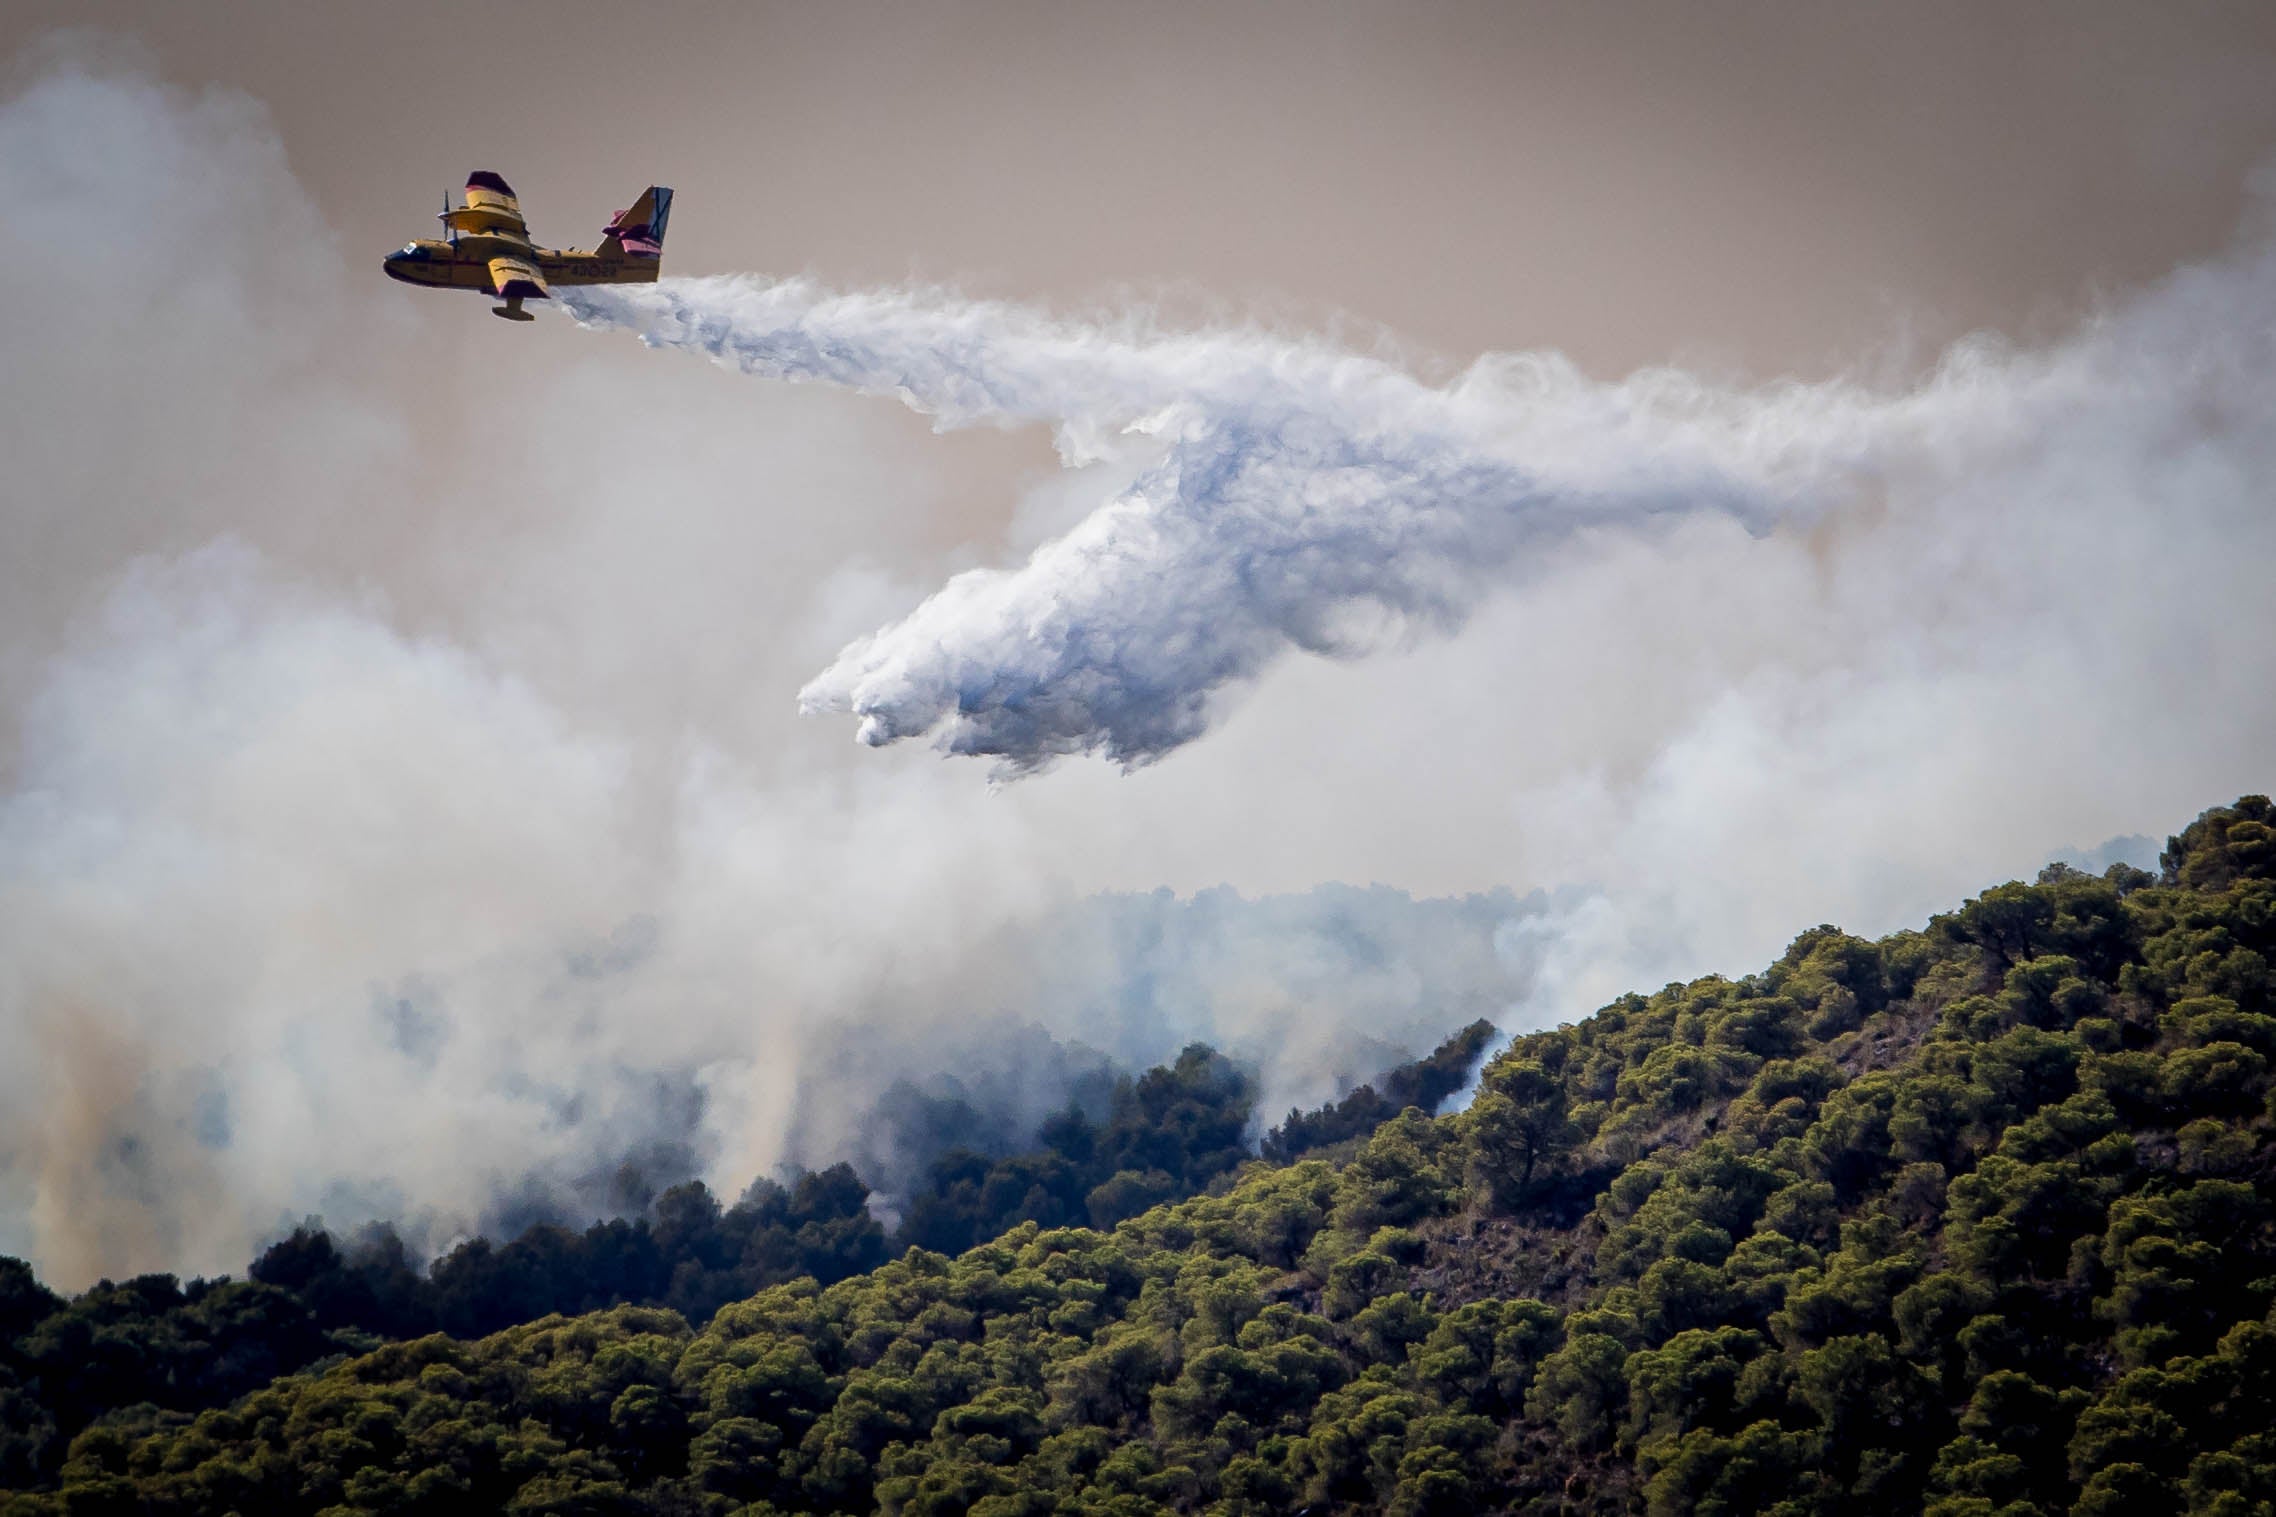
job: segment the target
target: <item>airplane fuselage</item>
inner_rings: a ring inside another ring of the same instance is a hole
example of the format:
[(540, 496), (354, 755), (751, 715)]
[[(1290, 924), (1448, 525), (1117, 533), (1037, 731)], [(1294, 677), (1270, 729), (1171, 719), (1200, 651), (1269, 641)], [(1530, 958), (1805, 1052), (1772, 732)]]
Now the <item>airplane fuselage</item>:
[(385, 258), (384, 271), (398, 281), (426, 287), (465, 289), (496, 295), (489, 267), (490, 260), (501, 255), (533, 259), (548, 284), (568, 285), (653, 282), (659, 277), (660, 259), (577, 250), (536, 249), (517, 240), (464, 235), (455, 242), (419, 239)]

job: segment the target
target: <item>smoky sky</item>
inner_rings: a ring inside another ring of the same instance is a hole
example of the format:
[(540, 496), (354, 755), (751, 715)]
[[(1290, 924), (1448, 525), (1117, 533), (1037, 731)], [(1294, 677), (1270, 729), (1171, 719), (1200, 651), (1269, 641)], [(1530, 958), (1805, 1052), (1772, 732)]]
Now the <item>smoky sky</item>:
[[(1004, 1063), (975, 1025), (1026, 1029), (1142, 1063), (1206, 1035), (1260, 1065), (1274, 1111), (1487, 1013), (1508, 1028), (1567, 1018), (1676, 975), (1755, 968), (1807, 925), (1887, 932), (2061, 852), (2164, 831), (2270, 778), (2271, 288), (2268, 213), (2248, 182), (2267, 141), (2264, 12), (1925, 11), (1911, 33), (1742, 7), (1725, 34), (1544, 11), (1159, 12), (953, 7), (903, 22), (858, 9), (704, 14), (626, 41), (486, 9), (466, 25), (225, 8), (122, 16), (118, 34), (26, 43), (0, 101), (0, 237), (19, 276), (0, 282), (1, 628), (0, 1241), (64, 1285), (145, 1268), (224, 1270), (298, 1216), (410, 1219), (440, 1242), (521, 1194), (575, 1195), (627, 1154), (666, 1154), (733, 1188), (780, 1162), (862, 1152), (857, 1117), (890, 1083)], [(1259, 663), (1198, 734), (1134, 775), (1081, 755), (1005, 788), (914, 743), (859, 748), (843, 716), (797, 714), (813, 676), (967, 572), (1013, 576), (1129, 488), (1132, 458), (1066, 464), (1038, 425), (942, 434), (886, 399), (751, 378), (555, 320), (511, 330), (466, 301), (389, 286), (375, 267), (470, 167), (507, 172), (546, 240), (573, 242), (652, 179), (678, 186), (673, 274), (783, 274), (889, 300), (938, 285), (1085, 329), (1247, 334), (1382, 364), (1428, 388), (1514, 362), (1609, 398), (1682, 390), (1777, 433), (1782, 456), (1866, 461), (1811, 510), (1771, 520), (1718, 510), (1580, 524), (1465, 594), (1462, 617), (1333, 658), (1298, 649)]]
[(653, 180), (681, 186), (672, 264), (685, 273), (809, 273), (841, 287), (952, 279), (987, 295), (1066, 302), (1132, 289), (1202, 304), (1269, 302), (1305, 323), (1339, 312), (1451, 357), (1552, 347), (1601, 377), (1672, 359), (1741, 366), (1757, 377), (1835, 372), (1908, 335), (1917, 362), (1974, 328), (2050, 336), (2096, 298), (2219, 245), (2234, 227), (2243, 177), (2276, 139), (2276, 16), (2251, 0), (2163, 5), (1936, 0), (1896, 8), (1646, 0), (1617, 6), (1457, 3), (1058, 4), (1021, 0), (626, 8), (583, 0), (506, 0), (463, 13), (246, 0), (161, 8), (124, 0), (18, 0), (0, 20), (0, 49), (64, 25), (127, 35), (175, 79), (228, 84), (268, 103), (305, 190), (360, 262), (402, 243), (473, 166), (504, 171), (544, 235), (566, 246)]

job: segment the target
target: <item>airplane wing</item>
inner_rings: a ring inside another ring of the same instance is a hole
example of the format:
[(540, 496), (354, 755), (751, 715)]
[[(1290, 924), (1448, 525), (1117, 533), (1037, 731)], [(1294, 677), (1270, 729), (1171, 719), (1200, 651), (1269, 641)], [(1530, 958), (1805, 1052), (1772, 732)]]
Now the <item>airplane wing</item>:
[(550, 298), (550, 291), (533, 261), (511, 256), (500, 256), (489, 259), (488, 268), (494, 291), (499, 297)]
[(464, 190), (465, 205), (442, 212), (441, 218), (450, 230), (460, 233), (497, 235), (527, 242), (528, 230), (516, 196), (503, 177), (491, 171), (476, 171), (470, 175)]

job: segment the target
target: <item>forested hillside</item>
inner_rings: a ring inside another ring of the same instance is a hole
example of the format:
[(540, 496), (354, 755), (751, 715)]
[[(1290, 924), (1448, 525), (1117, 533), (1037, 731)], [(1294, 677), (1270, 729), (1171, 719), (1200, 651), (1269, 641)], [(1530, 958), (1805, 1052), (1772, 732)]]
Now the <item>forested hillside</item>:
[[(1249, 1163), (1231, 1184), (1099, 1228), (1025, 1223), (959, 1256), (921, 1249), (830, 1285), (792, 1280), (720, 1309), (700, 1330), (660, 1306), (542, 1319), (472, 1342), (434, 1335), (327, 1362), (203, 1413), (113, 1409), (72, 1440), (58, 1493), (18, 1495), (0, 1511), (46, 1512), (884, 1512), (939, 1514), (1386, 1511), (2243, 1514), (2276, 1510), (2276, 1145), (2271, 1144), (2276, 817), (2265, 797), (2208, 812), (2168, 846), (2161, 873), (2048, 870), (1876, 944), (1818, 927), (1762, 973), (1628, 996), (1578, 1024), (1525, 1037), (1493, 1062), (1467, 1112), (1434, 1120), (1413, 1107), (1312, 1157)], [(26, 1291), (0, 1280), (0, 1311), (17, 1313)], [(1284, 1124), (1275, 1157), (1309, 1146)]]
[[(992, 1155), (956, 1138), (1002, 1125), (959, 1098), (900, 1091), (938, 1140), (912, 1185), (891, 1199), (904, 1213), (890, 1232), (871, 1211), (871, 1187), (847, 1164), (754, 1182), (728, 1207), (698, 1180), (672, 1185), (636, 1212), (576, 1230), (541, 1222), (502, 1242), (477, 1235), (421, 1269), (391, 1228), (365, 1229), (342, 1243), (317, 1224), (300, 1228), (260, 1254), (242, 1281), (146, 1276), (96, 1286), (69, 1302), (42, 1287), (22, 1261), (0, 1258), (0, 1489), (52, 1485), (74, 1434), (108, 1414), (146, 1403), (153, 1412), (192, 1412), (219, 1405), (316, 1362), (435, 1332), (471, 1339), (555, 1313), (577, 1314), (619, 1305), (664, 1306), (699, 1327), (723, 1304), (801, 1277), (827, 1284), (870, 1269), (910, 1247), (962, 1250), (1020, 1223), (1111, 1225), (1158, 1202), (1198, 1194), (1242, 1164), (1257, 1093), (1250, 1073), (1198, 1043), (1167, 1065), (1102, 1082), (1092, 1116), (1078, 1101), (1046, 1118), (1028, 1141)], [(1358, 1139), (1407, 1102), (1434, 1107), (1461, 1087), (1496, 1033), (1482, 1021), (1462, 1029), (1427, 1057), (1389, 1069), (1317, 1112), (1294, 1111), (1263, 1139), (1268, 1152), (1301, 1152)]]

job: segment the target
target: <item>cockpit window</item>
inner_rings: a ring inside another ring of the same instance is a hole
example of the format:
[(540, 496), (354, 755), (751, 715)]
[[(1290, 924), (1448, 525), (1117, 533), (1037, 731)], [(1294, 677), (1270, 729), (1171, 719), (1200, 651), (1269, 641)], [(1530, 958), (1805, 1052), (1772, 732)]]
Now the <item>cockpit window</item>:
[(406, 244), (402, 250), (400, 256), (417, 259), (427, 257), (427, 251), (415, 240)]

